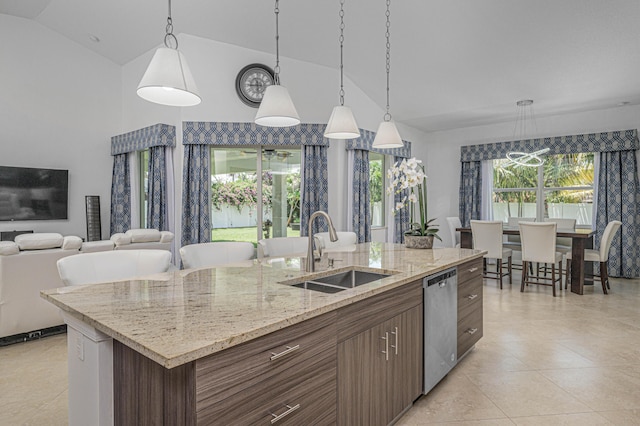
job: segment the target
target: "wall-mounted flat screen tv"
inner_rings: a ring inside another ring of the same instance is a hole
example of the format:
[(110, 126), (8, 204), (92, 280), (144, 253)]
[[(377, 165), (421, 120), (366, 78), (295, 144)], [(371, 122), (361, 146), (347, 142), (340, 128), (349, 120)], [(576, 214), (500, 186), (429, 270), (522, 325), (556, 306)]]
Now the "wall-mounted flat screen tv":
[(51, 220), (68, 219), (68, 170), (46, 169), (0, 166), (0, 221)]

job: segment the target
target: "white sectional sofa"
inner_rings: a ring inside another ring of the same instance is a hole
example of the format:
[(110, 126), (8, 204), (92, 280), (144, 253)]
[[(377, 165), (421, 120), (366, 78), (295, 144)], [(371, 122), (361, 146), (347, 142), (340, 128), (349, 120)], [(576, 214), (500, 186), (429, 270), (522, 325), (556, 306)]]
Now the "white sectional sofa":
[(155, 249), (170, 250), (174, 236), (172, 232), (150, 229), (134, 229), (122, 234), (114, 234), (110, 240), (83, 243), (81, 238), (76, 236), (63, 236), (56, 233), (39, 233), (18, 235), (13, 242), (0, 242), (0, 346), (62, 331), (64, 322), (57, 308), (40, 297), (40, 290), (64, 287), (59, 275), (56, 264), (59, 259), (75, 254), (102, 251), (142, 249)]
[(63, 321), (58, 308), (40, 298), (40, 290), (60, 287), (64, 286), (59, 277), (56, 265), (57, 260), (70, 255), (78, 254), (82, 244), (82, 239), (75, 236), (64, 236), (54, 233), (21, 234), (15, 238), (15, 242), (0, 242), (0, 345), (39, 336), (39, 333), (55, 332), (61, 330), (45, 330), (54, 327), (62, 327)]

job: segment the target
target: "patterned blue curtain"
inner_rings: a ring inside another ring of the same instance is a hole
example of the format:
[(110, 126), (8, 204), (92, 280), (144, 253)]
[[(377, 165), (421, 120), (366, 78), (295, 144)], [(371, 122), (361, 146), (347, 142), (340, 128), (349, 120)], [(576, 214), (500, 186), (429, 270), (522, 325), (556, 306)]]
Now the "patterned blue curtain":
[[(302, 173), (303, 179), (301, 183), (301, 195), (300, 218), (301, 222), (300, 235), (305, 237), (308, 233), (308, 221), (312, 213), (319, 210), (328, 212), (328, 189), (327, 146), (303, 145), (302, 150), (303, 164)], [(313, 233), (327, 231), (327, 225), (323, 218), (318, 218), (313, 225)]]
[(147, 222), (148, 228), (163, 230), (168, 230), (168, 213), (167, 190), (166, 155), (166, 149), (162, 145), (149, 148), (148, 178), (147, 187), (148, 195)]
[[(394, 243), (400, 244), (404, 243), (404, 232), (409, 229), (409, 225), (410, 217), (408, 208), (404, 208), (394, 212)], [(402, 191), (394, 193), (394, 206), (401, 202), (406, 197), (408, 198), (410, 192), (408, 188)], [(394, 156), (394, 162), (397, 163), (401, 162), (405, 158)]]
[(461, 164), (461, 172), (459, 196), (459, 216), (463, 227), (470, 227), (470, 220), (479, 220), (481, 217), (482, 174), (482, 161), (463, 161)]
[(183, 182), (183, 194), (182, 235), (181, 246), (211, 241), (210, 206), (209, 198), (210, 170), (209, 145), (184, 145)]
[(622, 222), (622, 226), (612, 242), (609, 257), (608, 271), (610, 276), (632, 278), (640, 276), (640, 224), (640, 183), (636, 151), (601, 152), (598, 182), (598, 192), (596, 222), (596, 247), (599, 247), (603, 232), (607, 224), (614, 219)]
[(369, 151), (357, 149), (353, 151), (354, 155), (353, 174), (353, 186), (352, 190), (353, 202), (353, 229), (358, 238), (358, 243), (371, 242), (371, 221), (369, 180), (370, 176), (369, 167)]
[(110, 231), (111, 235), (121, 232), (126, 232), (131, 227), (131, 199), (130, 176), (129, 157), (127, 153), (114, 155), (114, 159), (112, 176), (111, 205)]

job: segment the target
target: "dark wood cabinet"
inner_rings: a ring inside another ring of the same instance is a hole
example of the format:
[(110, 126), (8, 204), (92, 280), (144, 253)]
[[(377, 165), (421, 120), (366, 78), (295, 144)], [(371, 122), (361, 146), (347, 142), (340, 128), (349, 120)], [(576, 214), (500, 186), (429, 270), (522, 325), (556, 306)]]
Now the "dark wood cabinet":
[[(361, 313), (361, 321), (348, 324), (348, 330), (352, 331), (364, 327), (368, 327), (338, 343), (338, 425), (387, 425), (411, 405), (421, 393), (422, 385), (422, 347), (423, 337), (422, 287), (420, 280), (385, 295), (381, 295), (393, 308), (383, 309), (383, 299), (377, 300), (377, 296), (346, 308), (338, 313), (338, 324), (347, 319), (351, 311), (356, 310)], [(372, 320), (377, 318), (377, 324), (371, 324)], [(346, 327), (342, 331), (348, 334)]]
[(458, 323), (457, 332), (458, 336), (457, 345), (458, 360), (464, 356), (483, 335), (483, 295), (482, 258), (470, 261), (458, 266)]

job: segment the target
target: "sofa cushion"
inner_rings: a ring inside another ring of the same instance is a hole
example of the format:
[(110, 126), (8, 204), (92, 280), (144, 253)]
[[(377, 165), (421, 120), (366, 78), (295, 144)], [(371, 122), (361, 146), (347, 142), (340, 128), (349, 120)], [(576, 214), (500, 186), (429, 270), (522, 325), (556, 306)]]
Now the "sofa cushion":
[(84, 253), (98, 252), (105, 251), (110, 251), (114, 249), (114, 242), (110, 240), (101, 240), (99, 241), (85, 242), (82, 244), (81, 251)]
[(116, 246), (126, 245), (131, 244), (131, 237), (123, 233), (116, 233), (111, 236), (110, 239)]
[(131, 238), (131, 242), (133, 243), (156, 242), (160, 241), (161, 237), (160, 231), (156, 229), (133, 229), (128, 231), (124, 234)]
[(160, 232), (161, 236), (160, 241), (162, 243), (167, 243), (172, 242), (174, 238), (174, 234), (172, 232), (168, 231), (162, 231)]
[(83, 242), (81, 238), (76, 236), (66, 236), (63, 238), (62, 249), (65, 250), (79, 250), (81, 247)]
[(18, 245), (14, 242), (10, 241), (0, 241), (0, 255), (11, 255), (18, 254), (20, 250), (19, 249)]
[(15, 237), (15, 243), (19, 246), (20, 250), (33, 250), (57, 248), (62, 246), (63, 242), (63, 236), (58, 233), (34, 233), (30, 234), (22, 234)]

